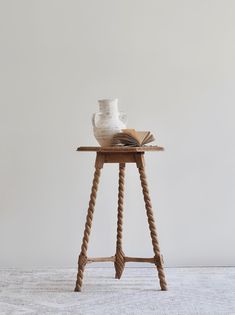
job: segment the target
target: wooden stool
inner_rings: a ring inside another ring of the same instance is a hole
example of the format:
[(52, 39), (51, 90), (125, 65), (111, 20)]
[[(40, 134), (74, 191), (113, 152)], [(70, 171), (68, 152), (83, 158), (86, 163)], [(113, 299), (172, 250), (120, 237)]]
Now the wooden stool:
[[(161, 151), (165, 149), (157, 146), (150, 146), (148, 147), (79, 147), (77, 151), (92, 151), (96, 152), (95, 171), (91, 192), (84, 233), (80, 254), (78, 260), (78, 270), (75, 291), (81, 291), (84, 270), (86, 263), (95, 262), (114, 262), (116, 274), (115, 278), (120, 279), (126, 262), (146, 262), (155, 264), (158, 274), (161, 290), (167, 290), (167, 286), (163, 266), (163, 260), (161, 255), (155, 223), (149, 193), (145, 171), (145, 166), (144, 155), (145, 151)], [(87, 253), (89, 238), (91, 230), (93, 216), (97, 192), (101, 170), (103, 167), (104, 163), (119, 163), (119, 177), (118, 200), (117, 230), (116, 251), (115, 255), (111, 257), (95, 258), (88, 258)], [(125, 167), (125, 163), (136, 163), (140, 175), (140, 179), (142, 187), (148, 221), (154, 254), (154, 258), (138, 258), (125, 256), (122, 246), (122, 235), (123, 213), (124, 189)]]

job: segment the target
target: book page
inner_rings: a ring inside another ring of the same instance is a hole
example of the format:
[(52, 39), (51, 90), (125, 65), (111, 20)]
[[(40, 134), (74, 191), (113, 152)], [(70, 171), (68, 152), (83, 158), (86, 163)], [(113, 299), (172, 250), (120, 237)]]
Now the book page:
[(134, 129), (122, 129), (123, 133), (128, 134), (135, 139), (136, 139), (136, 140), (139, 144), (140, 146), (144, 141), (145, 143), (145, 139), (150, 135), (150, 132), (148, 131), (137, 131)]
[(146, 144), (155, 140), (154, 136), (152, 135), (150, 131), (137, 131), (134, 129), (122, 129), (122, 132), (115, 135), (113, 139), (113, 144), (115, 145), (120, 144), (132, 146), (142, 146)]
[(141, 144), (138, 133), (135, 129), (124, 129), (122, 130), (124, 134), (130, 135), (134, 140), (136, 140), (137, 143), (139, 143), (139, 146)]
[(156, 139), (154, 137), (150, 132), (145, 138), (143, 141), (143, 145), (147, 144), (148, 143), (152, 142)]
[(139, 139), (140, 139), (140, 143), (141, 145), (145, 144), (150, 135), (150, 132), (148, 131), (140, 131), (139, 133), (138, 131)]
[(135, 129), (122, 129), (123, 133), (127, 134), (134, 138), (135, 139), (139, 138), (138, 137), (138, 135)]

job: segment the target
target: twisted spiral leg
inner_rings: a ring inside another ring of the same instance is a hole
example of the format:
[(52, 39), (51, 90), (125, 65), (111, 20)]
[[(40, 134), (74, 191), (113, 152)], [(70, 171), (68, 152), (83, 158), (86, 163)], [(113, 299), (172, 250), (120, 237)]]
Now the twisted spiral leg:
[(96, 198), (100, 175), (101, 169), (97, 166), (94, 175), (94, 177), (91, 191), (89, 205), (87, 214), (85, 227), (83, 239), (81, 248), (81, 252), (78, 259), (78, 270), (75, 291), (81, 291), (84, 270), (87, 260), (87, 251), (90, 233), (91, 231), (92, 222), (94, 210)]
[(119, 182), (118, 203), (118, 207), (117, 228), (117, 238), (116, 247), (115, 264), (114, 262), (116, 274), (115, 277), (116, 279), (120, 279), (124, 269), (125, 261), (125, 256), (122, 249), (122, 234), (123, 216), (124, 196), (124, 191), (125, 171), (125, 164), (120, 162), (119, 167)]
[(158, 239), (157, 234), (154, 217), (150, 198), (149, 193), (145, 171), (144, 166), (140, 166), (142, 167), (138, 167), (139, 171), (142, 188), (143, 192), (146, 210), (151, 237), (152, 241), (153, 249), (156, 257), (159, 263), (157, 265), (158, 275), (160, 283), (161, 290), (166, 291), (167, 289), (167, 285), (164, 272), (162, 258), (161, 256), (159, 243)]

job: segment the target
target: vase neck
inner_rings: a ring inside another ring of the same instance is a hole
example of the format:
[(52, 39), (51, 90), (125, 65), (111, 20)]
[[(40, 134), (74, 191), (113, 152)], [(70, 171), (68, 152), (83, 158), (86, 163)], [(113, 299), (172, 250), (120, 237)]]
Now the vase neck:
[(99, 108), (101, 113), (117, 113), (118, 111), (118, 100), (116, 99), (104, 99), (106, 100), (101, 100), (97, 101), (99, 102)]

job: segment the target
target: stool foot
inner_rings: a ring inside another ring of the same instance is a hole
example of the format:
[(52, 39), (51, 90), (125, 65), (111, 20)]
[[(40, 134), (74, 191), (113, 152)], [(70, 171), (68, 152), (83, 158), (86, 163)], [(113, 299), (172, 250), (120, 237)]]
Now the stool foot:
[(87, 257), (85, 256), (81, 253), (79, 256), (78, 261), (78, 269), (76, 285), (74, 291), (77, 292), (81, 292), (81, 290), (83, 279), (83, 275), (85, 267), (87, 261)]
[(164, 270), (162, 266), (157, 266), (158, 274), (160, 285), (162, 291), (166, 291), (168, 290), (167, 285), (165, 278), (165, 275)]
[(115, 264), (114, 262), (115, 267), (115, 271), (116, 271), (115, 277), (116, 279), (120, 279), (122, 275), (125, 265), (125, 256), (122, 250), (120, 249), (116, 251), (115, 260)]

